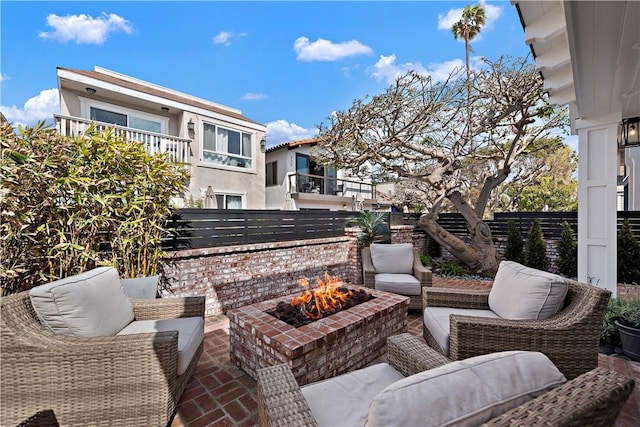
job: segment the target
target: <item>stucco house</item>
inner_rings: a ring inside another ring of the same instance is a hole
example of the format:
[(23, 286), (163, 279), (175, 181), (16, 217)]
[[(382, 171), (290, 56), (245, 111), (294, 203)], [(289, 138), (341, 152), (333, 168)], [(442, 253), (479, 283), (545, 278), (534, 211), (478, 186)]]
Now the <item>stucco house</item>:
[(617, 233), (618, 185), (625, 185), (626, 209), (640, 211), (640, 152), (638, 147), (622, 147), (622, 124), (636, 123), (634, 132), (638, 132), (636, 118), (640, 116), (640, 1), (573, 1), (511, 0), (518, 12), (525, 34), (525, 41), (530, 47), (552, 103), (561, 105), (569, 104), (572, 130), (579, 140), (578, 279), (609, 289), (615, 297), (617, 286)]
[(206, 207), (227, 208), (261, 209), (265, 208), (265, 126), (242, 115), (240, 110), (228, 107), (99, 67), (89, 70), (81, 70), (58, 67), (57, 73), (60, 102), (60, 113), (54, 115), (58, 132), (67, 135), (81, 133), (92, 121), (103, 127), (114, 126), (129, 138), (145, 142), (148, 152), (169, 151), (173, 159), (188, 168), (191, 176), (188, 183), (189, 193), (183, 199), (184, 204), (191, 200), (202, 200)]
[(315, 162), (311, 153), (311, 149), (318, 141), (314, 138), (294, 141), (277, 145), (266, 150), (265, 162), (266, 192), (266, 209), (294, 210), (315, 209), (354, 211), (380, 209), (376, 196), (376, 186), (369, 180), (362, 180), (349, 176), (345, 171), (319, 165)]

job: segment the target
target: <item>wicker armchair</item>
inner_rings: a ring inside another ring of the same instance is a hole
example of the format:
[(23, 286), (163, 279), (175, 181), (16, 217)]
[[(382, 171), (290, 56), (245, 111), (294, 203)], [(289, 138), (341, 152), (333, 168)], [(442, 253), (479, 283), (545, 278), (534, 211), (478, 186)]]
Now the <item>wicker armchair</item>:
[[(513, 320), (454, 315), (450, 315), (449, 357), (453, 360), (460, 360), (479, 355), (508, 350), (518, 350), (539, 351), (546, 354), (549, 358), (568, 379), (572, 379), (597, 367), (599, 335), (610, 292), (604, 289), (567, 279), (569, 287), (565, 300), (564, 309), (554, 316), (544, 320)], [(424, 291), (424, 307), (433, 306), (478, 309), (489, 309), (488, 298), (489, 290), (465, 290), (438, 288), (429, 288)], [(427, 343), (441, 353), (445, 353), (427, 328), (423, 326), (423, 335)]]
[[(166, 426), (174, 414), (178, 401), (194, 371), (203, 348), (202, 342), (186, 371), (180, 376), (176, 375), (178, 331), (107, 337), (85, 338), (57, 335), (40, 324), (32, 305), (27, 291), (0, 299), (1, 315), (0, 319), (1, 343), (0, 365), (2, 373), (0, 381), (0, 425), (16, 425), (39, 411), (52, 410), (61, 425), (148, 426)], [(148, 300), (132, 300), (136, 320), (146, 320), (204, 316), (204, 297), (189, 297)]]
[[(634, 387), (634, 380), (603, 368), (597, 368), (554, 389), (483, 424), (487, 426), (593, 426), (612, 425), (615, 421)], [(318, 425), (290, 369), (285, 364), (259, 369), (257, 382), (258, 392), (258, 421), (260, 426), (314, 426)], [(404, 375), (407, 376), (446, 364), (449, 360), (414, 337), (408, 334), (402, 334), (388, 338), (387, 362)]]
[[(409, 309), (412, 310), (422, 310), (423, 306), (423, 299), (422, 290), (425, 286), (429, 287), (432, 286), (432, 274), (430, 268), (422, 265), (418, 249), (414, 248), (413, 265), (413, 274), (420, 282), (421, 293), (418, 295), (406, 295), (410, 298)], [(363, 277), (365, 287), (375, 289), (375, 281), (376, 271), (373, 265), (370, 249), (366, 247), (362, 250)]]

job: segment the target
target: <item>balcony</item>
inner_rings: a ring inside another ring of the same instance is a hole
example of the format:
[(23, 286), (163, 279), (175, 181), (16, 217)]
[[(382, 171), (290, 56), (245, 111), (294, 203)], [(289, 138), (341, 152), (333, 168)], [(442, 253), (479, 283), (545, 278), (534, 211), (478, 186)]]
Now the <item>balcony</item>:
[(190, 140), (174, 136), (145, 131), (102, 122), (97, 122), (82, 118), (66, 116), (58, 114), (54, 114), (57, 130), (61, 135), (68, 136), (75, 136), (84, 133), (90, 124), (94, 123), (97, 129), (101, 131), (110, 128), (114, 128), (118, 134), (122, 135), (130, 140), (142, 142), (145, 146), (149, 154), (163, 153), (168, 152), (172, 161), (184, 164), (191, 164)]
[(296, 173), (288, 175), (287, 190), (293, 199), (304, 200), (318, 200), (330, 197), (352, 200), (362, 201), (367, 200), (375, 204), (375, 199), (376, 189), (374, 184), (335, 178), (324, 176)]

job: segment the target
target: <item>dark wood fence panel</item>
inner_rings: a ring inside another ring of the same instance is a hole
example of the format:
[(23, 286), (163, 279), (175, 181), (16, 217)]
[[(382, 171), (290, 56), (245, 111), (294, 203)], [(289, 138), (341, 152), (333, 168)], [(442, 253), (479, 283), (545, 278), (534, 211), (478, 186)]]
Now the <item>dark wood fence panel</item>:
[(168, 222), (169, 235), (163, 239), (163, 249), (168, 250), (175, 250), (257, 243), (298, 240), (313, 238), (334, 237), (343, 235), (346, 222), (358, 216), (358, 212), (324, 211), (237, 210), (203, 209), (181, 209), (171, 216)]

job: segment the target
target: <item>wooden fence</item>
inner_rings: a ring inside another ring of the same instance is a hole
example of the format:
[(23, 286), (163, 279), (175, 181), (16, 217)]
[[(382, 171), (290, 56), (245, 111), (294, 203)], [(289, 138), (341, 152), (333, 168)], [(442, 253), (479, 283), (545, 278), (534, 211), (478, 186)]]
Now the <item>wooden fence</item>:
[(170, 251), (232, 245), (298, 240), (329, 237), (343, 236), (346, 222), (359, 216), (359, 212), (329, 211), (303, 211), (257, 210), (207, 209), (181, 209), (171, 216), (167, 225), (170, 235), (163, 239), (163, 249)]
[[(263, 210), (185, 209), (176, 212), (168, 221), (169, 234), (163, 241), (163, 248), (168, 251), (224, 246), (342, 236), (346, 222), (359, 216), (358, 212), (314, 210), (301, 211)], [(513, 220), (525, 238), (533, 221), (539, 218), (544, 239), (556, 239), (560, 238), (562, 222), (569, 222), (577, 235), (577, 212), (515, 212), (511, 213), (496, 213), (493, 220), (487, 221), (494, 237), (507, 236), (509, 222)], [(466, 225), (460, 213), (444, 213), (439, 216), (438, 222), (447, 230), (459, 236), (468, 236)], [(640, 242), (640, 211), (618, 213), (618, 228), (624, 219), (629, 219), (636, 239)], [(392, 213), (389, 218), (391, 224), (415, 224), (418, 218), (414, 215), (399, 213)]]

